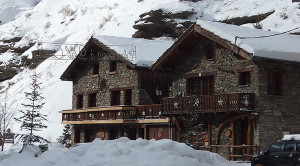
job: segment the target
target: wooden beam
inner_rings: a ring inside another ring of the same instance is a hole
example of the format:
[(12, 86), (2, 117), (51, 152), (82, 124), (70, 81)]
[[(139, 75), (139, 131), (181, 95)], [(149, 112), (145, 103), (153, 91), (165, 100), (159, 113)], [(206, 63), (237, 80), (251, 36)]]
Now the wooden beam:
[(199, 33), (205, 37), (213, 41), (215, 41), (222, 46), (230, 50), (233, 50), (234, 48), (234, 53), (238, 54), (243, 58), (247, 60), (251, 60), (251, 56), (248, 52), (243, 49), (236, 46), (229, 41), (225, 40), (218, 36), (208, 30), (205, 29), (198, 25), (194, 25), (194, 27), (195, 31)]
[(136, 110), (136, 107), (132, 106), (133, 107), (128, 106), (130, 107), (122, 106), (113, 106), (109, 107), (99, 107), (93, 108), (81, 109), (67, 110), (59, 111), (59, 113), (79, 113), (86, 112), (101, 111), (117, 110)]
[[(247, 145), (251, 145), (252, 133), (252, 121), (251, 123), (252, 119), (248, 118), (248, 122), (247, 137)], [(247, 154), (250, 154), (251, 150), (252, 149), (247, 148)]]
[(83, 121), (63, 121), (60, 123), (65, 124), (144, 124), (161, 123), (169, 123), (169, 119), (152, 119), (136, 120), (126, 120), (120, 119), (118, 120), (99, 120)]
[[(232, 129), (231, 133), (232, 141), (232, 145), (235, 145), (235, 122), (233, 121), (231, 121), (231, 131)], [(232, 152), (232, 154), (235, 154), (235, 150), (233, 147)], [(235, 160), (235, 158), (232, 159)]]
[(242, 68), (234, 70), (238, 73), (243, 72), (249, 72), (253, 71), (253, 67), (249, 68)]

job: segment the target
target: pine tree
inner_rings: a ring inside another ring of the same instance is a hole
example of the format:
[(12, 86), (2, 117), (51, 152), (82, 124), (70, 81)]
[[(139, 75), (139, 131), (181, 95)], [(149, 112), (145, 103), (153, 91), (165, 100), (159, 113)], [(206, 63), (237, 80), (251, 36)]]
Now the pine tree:
[(45, 103), (43, 101), (44, 99), (39, 92), (41, 83), (38, 82), (39, 75), (34, 72), (30, 77), (32, 81), (30, 85), (31, 92), (25, 92), (26, 97), (29, 102), (27, 103), (29, 104), (22, 104), (25, 108), (29, 108), (26, 110), (20, 110), (21, 114), (23, 115), (18, 118), (15, 118), (15, 120), (21, 123), (22, 123), (20, 128), (23, 130), (30, 132), (28, 133), (19, 135), (22, 140), (23, 144), (23, 148), (29, 144), (31, 144), (35, 142), (48, 142), (47, 140), (40, 136), (34, 134), (33, 131), (40, 131), (45, 128), (47, 128), (47, 126), (43, 124), (43, 122), (48, 120), (46, 118), (47, 116), (45, 115), (40, 113), (40, 109), (42, 108)]
[(62, 144), (66, 147), (69, 148), (67, 147), (71, 147), (71, 135), (72, 131), (71, 130), (71, 125), (67, 124), (68, 125), (65, 125), (63, 130), (62, 137), (61, 135), (58, 139), (58, 142)]

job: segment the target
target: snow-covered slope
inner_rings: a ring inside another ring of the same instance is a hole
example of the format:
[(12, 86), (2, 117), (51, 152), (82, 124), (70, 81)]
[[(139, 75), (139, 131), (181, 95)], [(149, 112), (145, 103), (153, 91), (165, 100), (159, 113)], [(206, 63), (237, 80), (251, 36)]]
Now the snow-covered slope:
[[(14, 43), (14, 47), (22, 47), (35, 42), (36, 44), (21, 55), (31, 57), (31, 51), (38, 49), (56, 49), (61, 46), (76, 44), (84, 45), (87, 40), (93, 35), (104, 35), (126, 37), (131, 37), (135, 31), (132, 26), (139, 18), (140, 14), (153, 10), (162, 8), (166, 12), (175, 12), (185, 10), (198, 12), (189, 19), (195, 21), (196, 19), (213, 20), (222, 20), (237, 17), (248, 16), (265, 13), (271, 11), (276, 11), (261, 22), (263, 29), (270, 29), (273, 31), (285, 31), (296, 27), (300, 27), (300, 11), (299, 3), (292, 3), (291, 0), (234, 0), (204, 0), (197, 2), (188, 2), (176, 0), (143, 0), (139, 2), (138, 0), (105, 0), (101, 1), (97, 0), (70, 0), (66, 1), (44, 0), (3, 0), (0, 4), (0, 40), (16, 37), (23, 37), (19, 42)], [(58, 111), (71, 108), (72, 82), (61, 82), (59, 77), (70, 63), (72, 59), (59, 60), (53, 58), (45, 61), (37, 67), (37, 73), (41, 73), (41, 79), (43, 89), (42, 94), (46, 99), (46, 103), (42, 110), (44, 114), (49, 114), (48, 128), (41, 132), (41, 135), (53, 141), (60, 135), (63, 127), (60, 123), (61, 117)], [(26, 69), (10, 80), (0, 83), (0, 98), (4, 96), (4, 90), (8, 89), (8, 94), (9, 102), (14, 103), (12, 108), (16, 110), (22, 109), (21, 104), (26, 102), (24, 92), (29, 91), (29, 87), (31, 70)], [(20, 58), (10, 51), (0, 54), (0, 61), (8, 62), (10, 58)], [(11, 130), (14, 132), (19, 132), (19, 125), (15, 123)], [(246, 26), (253, 27), (252, 23)], [(64, 54), (69, 52), (64, 50)], [(0, 45), (5, 43), (0, 42)]]
[(159, 140), (161, 141), (139, 139), (134, 141), (124, 137), (119, 139), (104, 141), (106, 140), (95, 139), (92, 143), (82, 144), (68, 150), (56, 147), (45, 152), (40, 157), (34, 157), (33, 148), (27, 149), (20, 154), (16, 152), (0, 156), (0, 164), (7, 166), (23, 165), (26, 166), (46, 166), (50, 165), (61, 166), (65, 166), (69, 165), (76, 166), (95, 166), (99, 165), (104, 166), (154, 166), (184, 166), (182, 165), (191, 166), (247, 166), (251, 164), (240, 164), (229, 161), (217, 154), (206, 151), (198, 151), (193, 149), (182, 143), (168, 140)]

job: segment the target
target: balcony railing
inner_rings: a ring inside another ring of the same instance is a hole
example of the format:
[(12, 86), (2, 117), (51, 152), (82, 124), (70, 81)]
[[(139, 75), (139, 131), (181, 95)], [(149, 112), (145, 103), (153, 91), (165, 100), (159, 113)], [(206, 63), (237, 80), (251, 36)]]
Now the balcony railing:
[(190, 112), (191, 110), (200, 113), (206, 113), (227, 112), (250, 111), (254, 110), (254, 94), (250, 93), (236, 93), (234, 94), (211, 95), (203, 96), (182, 97), (172, 98), (164, 98), (162, 104), (163, 110), (163, 114), (181, 114)]
[(160, 119), (162, 114), (162, 109), (161, 104), (155, 104), (153, 105), (140, 105), (128, 107), (129, 108), (125, 107), (119, 106), (121, 107), (116, 107), (115, 106), (116, 110), (112, 109), (115, 107), (103, 107), (100, 109), (95, 108), (76, 110), (69, 110), (61, 111), (62, 115), (62, 121), (81, 121), (102, 120), (129, 120), (150, 119)]

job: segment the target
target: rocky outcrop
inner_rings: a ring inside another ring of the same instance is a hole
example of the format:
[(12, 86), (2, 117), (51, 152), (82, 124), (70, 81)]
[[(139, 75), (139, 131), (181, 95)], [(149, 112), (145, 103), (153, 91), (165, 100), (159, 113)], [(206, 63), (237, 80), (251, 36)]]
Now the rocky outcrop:
[(275, 12), (276, 11), (271, 11), (273, 12), (268, 12), (263, 14), (255, 15), (251, 16), (239, 17), (223, 20), (219, 21), (223, 23), (238, 25), (241, 25), (249, 23), (257, 23), (263, 20)]
[(141, 15), (139, 20), (134, 23), (136, 24), (132, 27), (138, 30), (137, 31), (133, 36), (135, 38), (145, 38), (149, 39), (157, 37), (171, 37), (176, 38), (180, 36), (191, 24), (192, 26), (192, 22), (187, 20), (189, 17), (195, 14), (195, 12), (189, 11), (183, 11), (179, 13), (167, 13), (165, 12), (161, 9), (157, 10), (156, 10), (145, 13)]

